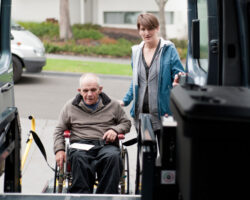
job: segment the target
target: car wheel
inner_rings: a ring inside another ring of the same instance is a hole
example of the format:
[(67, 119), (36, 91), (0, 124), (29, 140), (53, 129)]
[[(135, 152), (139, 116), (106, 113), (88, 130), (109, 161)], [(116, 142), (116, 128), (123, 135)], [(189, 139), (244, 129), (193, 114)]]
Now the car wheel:
[(22, 64), (21, 62), (17, 57), (13, 56), (12, 55), (13, 67), (13, 77), (14, 83), (17, 83), (21, 78), (21, 76), (23, 72)]

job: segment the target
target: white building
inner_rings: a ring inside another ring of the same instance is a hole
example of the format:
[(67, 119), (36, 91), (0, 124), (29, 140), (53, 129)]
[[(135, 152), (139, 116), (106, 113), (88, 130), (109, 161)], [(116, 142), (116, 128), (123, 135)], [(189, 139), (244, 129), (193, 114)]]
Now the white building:
[[(102, 26), (109, 27), (129, 28), (136, 29), (136, 23), (137, 15), (142, 12), (151, 12), (157, 14), (158, 10), (158, 6), (154, 0), (69, 0), (70, 6), (70, 16), (71, 24), (80, 23), (87, 23), (98, 24)], [(19, 21), (27, 21), (40, 22), (44, 21), (48, 18), (54, 18), (59, 20), (59, 6), (60, 0), (12, 0), (12, 19)], [(166, 15), (166, 20), (167, 38), (187, 38), (187, 0), (168, 0), (168, 1), (165, 7)]]

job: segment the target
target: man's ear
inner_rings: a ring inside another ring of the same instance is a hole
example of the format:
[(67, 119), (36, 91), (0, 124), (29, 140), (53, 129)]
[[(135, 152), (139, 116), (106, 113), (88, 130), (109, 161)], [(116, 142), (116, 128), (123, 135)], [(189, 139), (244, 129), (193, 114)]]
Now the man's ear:
[(99, 86), (99, 94), (102, 92), (103, 86)]
[(81, 92), (81, 89), (79, 88), (76, 90), (79, 92)]

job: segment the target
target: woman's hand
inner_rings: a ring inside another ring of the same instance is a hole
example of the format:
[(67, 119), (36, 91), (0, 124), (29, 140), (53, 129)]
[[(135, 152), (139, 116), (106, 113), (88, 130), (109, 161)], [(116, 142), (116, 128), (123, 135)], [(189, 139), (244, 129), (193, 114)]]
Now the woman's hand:
[(179, 85), (180, 77), (182, 76), (186, 76), (187, 74), (188, 73), (180, 72), (179, 73), (175, 75), (174, 80), (172, 85), (173, 85), (174, 88), (176, 85)]

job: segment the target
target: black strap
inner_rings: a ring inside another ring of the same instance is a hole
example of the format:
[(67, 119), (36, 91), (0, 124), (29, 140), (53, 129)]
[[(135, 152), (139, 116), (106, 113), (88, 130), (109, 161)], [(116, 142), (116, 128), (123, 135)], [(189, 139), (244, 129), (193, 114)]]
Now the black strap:
[(48, 165), (54, 172), (56, 170), (50, 166), (47, 160), (47, 157), (45, 149), (40, 139), (36, 133), (34, 131), (30, 130), (30, 132), (32, 135), (35, 142), (40, 150)]
[(122, 143), (124, 146), (130, 146), (136, 143), (137, 143), (138, 139), (136, 138), (134, 138), (132, 139)]

